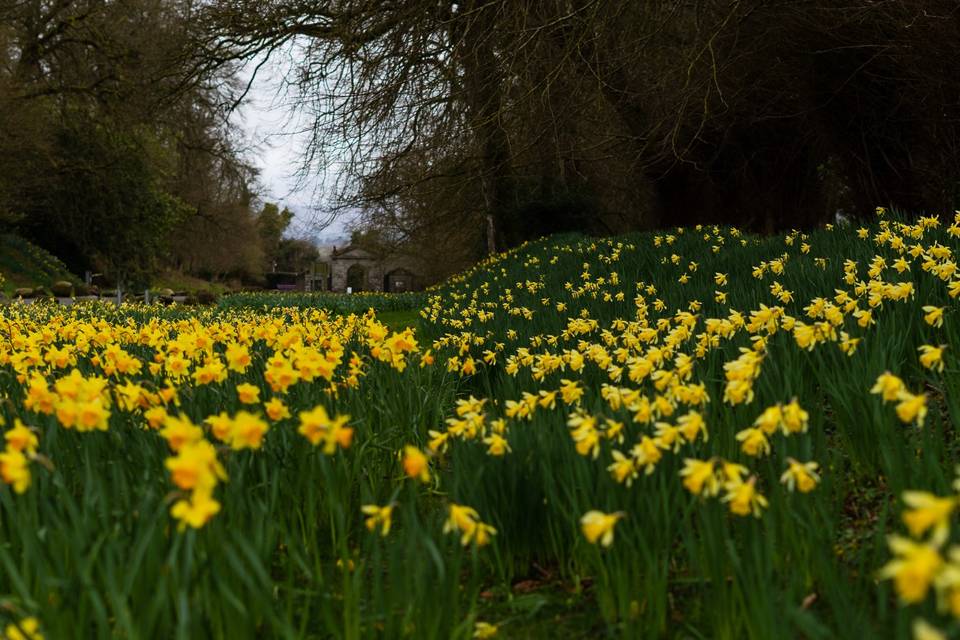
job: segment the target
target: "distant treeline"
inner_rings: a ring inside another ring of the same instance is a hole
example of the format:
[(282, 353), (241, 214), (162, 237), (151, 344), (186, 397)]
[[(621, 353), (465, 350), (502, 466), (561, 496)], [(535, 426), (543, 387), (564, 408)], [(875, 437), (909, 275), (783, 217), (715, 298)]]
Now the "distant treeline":
[(544, 0), (532, 3), (503, 0), (347, 0), (305, 3), (297, 0), (130, 0), (120, 3), (25, 0), (0, 7), (0, 215), (70, 262), (87, 259), (114, 270), (146, 269), (160, 261), (219, 274), (269, 263), (252, 207), (255, 176), (225, 118), (245, 89), (235, 78), (238, 63), (283, 55), (290, 68), (285, 80), (312, 134), (303, 169), (335, 177), (329, 207), (361, 213), (371, 239), (457, 269), (487, 252), (560, 230), (608, 233), (696, 222), (732, 223), (756, 230), (811, 226), (841, 212), (858, 217), (881, 205), (934, 213), (953, 210), (960, 198), (960, 39), (960, 5), (952, 0), (643, 0)]

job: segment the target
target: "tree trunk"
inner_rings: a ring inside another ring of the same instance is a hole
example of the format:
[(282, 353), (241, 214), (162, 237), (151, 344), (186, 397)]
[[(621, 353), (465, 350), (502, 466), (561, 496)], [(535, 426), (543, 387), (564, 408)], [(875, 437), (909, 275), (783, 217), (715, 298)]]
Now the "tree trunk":
[(496, 4), (480, 6), (480, 2), (467, 2), (461, 11), (466, 17), (460, 25), (460, 34), (454, 33), (458, 46), (464, 81), (464, 97), (479, 153), (481, 184), (487, 220), (487, 251), (494, 254), (498, 245), (512, 244), (516, 240), (511, 233), (509, 216), (513, 195), (513, 182), (508, 138), (502, 122), (502, 76), (493, 48)]

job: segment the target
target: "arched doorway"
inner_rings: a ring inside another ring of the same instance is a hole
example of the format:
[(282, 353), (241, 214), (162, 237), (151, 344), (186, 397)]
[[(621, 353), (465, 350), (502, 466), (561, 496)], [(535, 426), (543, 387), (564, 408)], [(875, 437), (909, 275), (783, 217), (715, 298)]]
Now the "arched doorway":
[(390, 272), (385, 276), (384, 291), (397, 293), (414, 290), (414, 274), (408, 270), (403, 268), (399, 268)]
[(347, 269), (347, 287), (351, 289), (354, 293), (365, 290), (366, 276), (366, 269), (362, 266), (358, 264), (354, 264)]

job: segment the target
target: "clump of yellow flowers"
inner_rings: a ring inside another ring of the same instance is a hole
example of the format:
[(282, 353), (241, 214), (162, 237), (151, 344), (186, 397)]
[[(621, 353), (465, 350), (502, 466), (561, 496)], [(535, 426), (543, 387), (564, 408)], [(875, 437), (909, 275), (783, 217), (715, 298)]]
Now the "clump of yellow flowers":
[(8, 624), (4, 630), (4, 640), (44, 640), (44, 636), (40, 630), (40, 624), (36, 617), (26, 617), (14, 623)]
[(949, 544), (952, 522), (960, 504), (960, 465), (957, 469), (958, 478), (954, 483), (954, 489), (959, 493), (942, 497), (925, 491), (905, 491), (901, 497), (904, 507), (901, 518), (908, 531), (908, 536), (893, 534), (888, 537), (888, 544), (893, 557), (879, 572), (879, 578), (892, 580), (896, 593), (903, 604), (917, 604), (927, 599), (932, 592), (938, 610), (960, 620), (960, 545)]
[[(377, 358), (399, 372), (419, 350), (411, 330), (392, 334), (371, 315), (332, 319), (324, 312), (294, 312), (291, 317), (267, 316), (238, 322), (222, 318), (202, 321), (152, 320), (139, 325), (123, 322), (113, 323), (64, 310), (10, 311), (16, 321), (0, 340), (0, 366), (10, 366), (23, 388), (22, 408), (28, 416), (53, 418), (61, 428), (83, 433), (108, 431), (115, 413), (134, 417), (165, 440), (171, 454), (164, 463), (178, 494), (169, 511), (181, 527), (201, 528), (222, 509), (214, 494), (218, 484), (227, 480), (222, 451), (260, 450), (272, 423), (283, 423), (292, 417), (285, 398), (296, 385), (322, 385), (326, 395), (335, 398), (339, 388), (356, 388), (365, 374), (364, 357), (354, 352), (346, 363), (343, 344), (353, 341), (367, 344)], [(37, 433), (17, 417), (12, 428), (4, 432), (5, 447), (0, 455), (0, 478), (20, 494), (31, 486), (30, 460), (39, 459)], [(329, 415), (323, 403), (299, 412), (299, 434), (327, 455), (350, 447), (354, 432), (346, 415)], [(207, 414), (195, 422), (181, 402), (182, 393), (193, 394), (204, 387), (235, 398), (241, 409)]]
[(481, 521), (478, 512), (471, 507), (452, 503), (448, 507), (448, 517), (443, 526), (443, 533), (455, 532), (461, 535), (460, 541), (463, 546), (467, 546), (473, 543), (480, 547), (487, 545), (493, 536), (497, 534), (497, 530), (490, 525)]
[[(31, 483), (31, 476), (29, 467), (30, 459), (36, 456), (38, 444), (38, 439), (35, 433), (24, 425), (18, 417), (13, 428), (4, 432), (4, 448), (0, 455), (0, 478), (5, 483), (12, 486), (16, 493), (21, 494), (27, 490)], [(3, 426), (3, 419), (0, 415), (0, 426)]]
[(874, 385), (871, 389), (871, 393), (880, 395), (884, 403), (896, 401), (895, 411), (898, 417), (905, 424), (916, 423), (917, 427), (922, 427), (927, 414), (927, 399), (924, 393), (913, 394), (907, 390), (905, 385), (899, 377), (887, 371), (879, 375)]

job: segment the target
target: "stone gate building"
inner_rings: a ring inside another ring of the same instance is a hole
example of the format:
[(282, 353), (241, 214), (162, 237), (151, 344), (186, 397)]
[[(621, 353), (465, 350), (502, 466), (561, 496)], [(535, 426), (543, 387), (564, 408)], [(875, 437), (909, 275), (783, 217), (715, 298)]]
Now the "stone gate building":
[(337, 292), (379, 291), (394, 292), (415, 291), (423, 288), (422, 279), (418, 276), (417, 267), (411, 259), (400, 256), (380, 256), (366, 249), (352, 245), (341, 248), (333, 247), (320, 247), (321, 258), (305, 276), (304, 288), (308, 290), (328, 290)]

